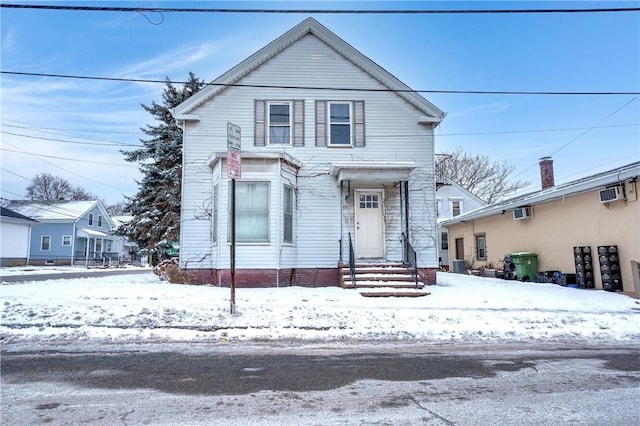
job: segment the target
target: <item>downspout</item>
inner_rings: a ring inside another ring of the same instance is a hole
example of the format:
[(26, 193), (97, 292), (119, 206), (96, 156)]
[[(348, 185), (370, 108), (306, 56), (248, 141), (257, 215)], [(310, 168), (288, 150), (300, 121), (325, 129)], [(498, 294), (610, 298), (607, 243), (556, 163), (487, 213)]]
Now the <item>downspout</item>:
[(29, 265), (30, 263), (30, 257), (31, 243), (32, 229), (33, 225), (29, 225), (28, 232), (28, 242), (27, 253), (26, 264)]
[(282, 160), (278, 160), (277, 175), (277, 194), (278, 194), (276, 198), (278, 207), (274, 210), (279, 213), (277, 213), (277, 234), (276, 241), (278, 241), (277, 259), (276, 278), (276, 287), (279, 287), (279, 279), (281, 264), (281, 255), (283, 248), (283, 240), (281, 232), (282, 231), (281, 226), (281, 216), (280, 214), (282, 206), (282, 195), (280, 189), (282, 186), (282, 175), (281, 177), (282, 169)]
[(71, 266), (76, 266), (74, 265), (75, 257), (75, 241), (77, 237), (76, 236), (76, 225), (77, 221), (74, 221), (73, 226), (72, 238), (71, 247)]
[(339, 264), (343, 264), (343, 250), (344, 232), (344, 228), (343, 224), (344, 220), (344, 181), (340, 180), (340, 236), (339, 259)]

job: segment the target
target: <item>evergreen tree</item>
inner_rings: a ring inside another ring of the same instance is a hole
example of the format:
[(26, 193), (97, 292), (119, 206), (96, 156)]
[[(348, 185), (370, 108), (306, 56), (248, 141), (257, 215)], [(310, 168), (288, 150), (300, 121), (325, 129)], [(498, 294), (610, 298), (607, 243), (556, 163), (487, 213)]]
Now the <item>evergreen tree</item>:
[(138, 184), (139, 188), (136, 195), (127, 199), (128, 204), (126, 209), (134, 218), (119, 231), (137, 242), (140, 247), (150, 249), (163, 240), (172, 241), (179, 239), (180, 227), (182, 160), (182, 133), (171, 113), (172, 109), (196, 93), (204, 86), (204, 82), (196, 78), (193, 73), (189, 73), (189, 78), (181, 88), (176, 88), (167, 77), (161, 105), (153, 101), (151, 106), (140, 105), (155, 118), (155, 123), (140, 129), (149, 137), (145, 140), (141, 140), (143, 147), (132, 151), (122, 151), (126, 161), (139, 163), (143, 177)]

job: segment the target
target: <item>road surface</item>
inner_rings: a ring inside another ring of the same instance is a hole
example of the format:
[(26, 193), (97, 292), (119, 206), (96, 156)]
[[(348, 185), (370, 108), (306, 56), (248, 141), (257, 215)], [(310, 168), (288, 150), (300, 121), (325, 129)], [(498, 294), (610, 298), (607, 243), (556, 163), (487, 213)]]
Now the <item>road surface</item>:
[(15, 282), (38, 281), (61, 279), (82, 278), (119, 275), (140, 274), (153, 274), (152, 270), (148, 268), (142, 269), (116, 269), (102, 270), (82, 269), (80, 267), (78, 271), (57, 272), (33, 274), (15, 275), (9, 275), (3, 276), (0, 270), (0, 282)]
[(235, 425), (366, 425), (471, 425), (548, 424), (633, 425), (640, 419), (640, 350), (639, 346), (613, 347), (491, 346), (452, 347), (423, 344), (353, 345), (234, 345), (219, 344), (150, 346), (133, 344), (93, 347), (5, 348), (2, 354), (2, 424), (7, 425), (36, 424), (76, 424)]

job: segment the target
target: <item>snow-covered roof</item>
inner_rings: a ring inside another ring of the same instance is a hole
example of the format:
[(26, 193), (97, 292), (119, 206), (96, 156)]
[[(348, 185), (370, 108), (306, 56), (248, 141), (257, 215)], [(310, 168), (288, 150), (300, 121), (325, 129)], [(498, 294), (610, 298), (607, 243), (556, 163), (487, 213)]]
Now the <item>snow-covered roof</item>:
[(107, 221), (113, 224), (105, 208), (99, 200), (90, 200), (86, 201), (57, 201), (53, 202), (37, 201), (13, 201), (10, 207), (21, 214), (40, 221), (49, 221), (72, 222), (78, 220), (95, 207), (98, 207)]
[(235, 83), (297, 41), (309, 34), (313, 35), (333, 49), (338, 53), (388, 88), (394, 90), (398, 90), (397, 95), (424, 113), (425, 117), (420, 121), (438, 124), (445, 117), (445, 113), (424, 98), (387, 71), (312, 18), (308, 18), (303, 21), (216, 79), (197, 93), (176, 107), (172, 112), (176, 119), (199, 119), (193, 113), (195, 109), (227, 88), (227, 86)]
[(119, 227), (120, 225), (128, 223), (133, 220), (133, 216), (131, 215), (119, 215), (117, 216), (111, 216), (111, 218), (113, 222), (115, 227)]
[(473, 210), (450, 219), (445, 220), (441, 222), (443, 226), (447, 226), (467, 221), (486, 217), (519, 207), (538, 204), (565, 197), (593, 190), (600, 187), (620, 183), (640, 176), (640, 161), (617, 168), (603, 172), (549, 188), (518, 196)]
[(26, 223), (35, 224), (38, 222), (31, 218), (26, 216), (7, 208), (0, 206), (0, 216), (3, 221), (9, 221)]

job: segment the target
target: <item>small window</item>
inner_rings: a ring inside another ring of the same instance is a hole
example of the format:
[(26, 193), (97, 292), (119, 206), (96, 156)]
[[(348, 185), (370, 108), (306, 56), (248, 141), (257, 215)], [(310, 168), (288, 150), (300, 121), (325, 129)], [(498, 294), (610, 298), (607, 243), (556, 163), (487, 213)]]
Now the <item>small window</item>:
[(218, 234), (218, 210), (219, 184), (215, 184), (213, 190), (213, 196), (212, 219), (212, 242), (216, 243)]
[(448, 250), (448, 233), (446, 232), (442, 232), (441, 235), (441, 250)]
[(486, 248), (486, 236), (484, 235), (476, 235), (476, 258), (479, 260), (485, 260), (487, 259)]
[(283, 199), (283, 242), (288, 243), (293, 243), (293, 187), (284, 184)]
[(41, 237), (41, 251), (48, 251), (50, 250), (51, 236), (45, 235)]
[(274, 102), (269, 102), (269, 112), (268, 116), (269, 122), (269, 134), (268, 145), (291, 145), (291, 104), (287, 102), (278, 103)]
[(454, 217), (460, 215), (462, 212), (462, 202), (460, 201), (452, 201), (451, 204), (452, 212), (452, 216)]
[(66, 236), (62, 236), (62, 246), (70, 246), (71, 244), (71, 236), (69, 235), (64, 235)]
[(93, 225), (94, 217), (92, 213), (89, 213), (88, 218), (88, 225), (91, 226)]
[(350, 102), (329, 102), (329, 145), (340, 146), (352, 146), (351, 133), (352, 117), (351, 104)]
[(359, 199), (360, 207), (361, 208), (363, 209), (368, 208), (373, 208), (377, 209), (379, 206), (379, 199), (378, 195), (360, 195)]
[(103, 217), (100, 214), (97, 219), (97, 226), (101, 228), (102, 226)]

